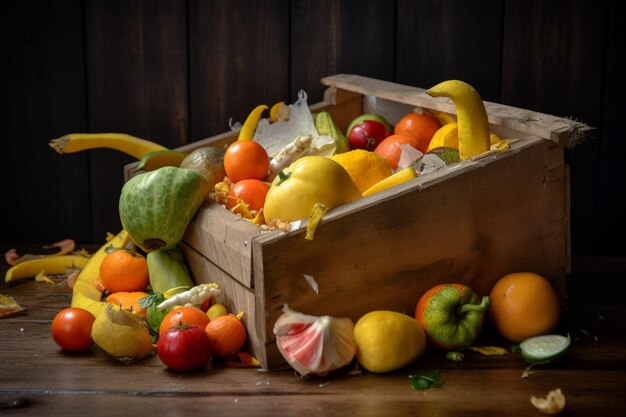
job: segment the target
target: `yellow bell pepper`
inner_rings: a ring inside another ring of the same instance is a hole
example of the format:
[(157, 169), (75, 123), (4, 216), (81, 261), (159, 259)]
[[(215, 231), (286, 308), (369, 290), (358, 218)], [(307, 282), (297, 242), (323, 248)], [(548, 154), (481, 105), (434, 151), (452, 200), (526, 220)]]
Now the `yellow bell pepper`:
[(275, 178), (267, 194), (264, 209), (264, 215), (267, 224), (271, 224), (274, 220), (294, 221), (307, 218), (316, 203), (322, 204), (329, 210), (340, 205), (356, 200), (361, 197), (359, 192), (347, 171), (338, 163), (328, 158), (319, 156), (306, 156), (297, 160)]

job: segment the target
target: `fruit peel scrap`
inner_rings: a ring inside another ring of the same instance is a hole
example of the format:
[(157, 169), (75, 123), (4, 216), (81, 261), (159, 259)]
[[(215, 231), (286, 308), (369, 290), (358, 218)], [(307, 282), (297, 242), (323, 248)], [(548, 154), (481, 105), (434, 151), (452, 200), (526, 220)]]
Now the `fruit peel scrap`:
[(532, 396), (530, 400), (533, 405), (538, 408), (541, 413), (551, 415), (560, 413), (564, 409), (566, 402), (564, 395), (562, 393), (560, 388), (556, 388), (558, 389), (553, 390), (548, 393), (547, 397), (543, 398)]
[(17, 303), (13, 297), (4, 294), (0, 294), (0, 317), (5, 317), (16, 314), (20, 312), (26, 310)]

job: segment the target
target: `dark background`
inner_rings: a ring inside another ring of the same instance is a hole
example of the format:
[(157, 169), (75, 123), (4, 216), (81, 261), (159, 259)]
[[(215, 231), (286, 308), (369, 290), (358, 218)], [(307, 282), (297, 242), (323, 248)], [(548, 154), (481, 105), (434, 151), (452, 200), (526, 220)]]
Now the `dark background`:
[(586, 142), (565, 154), (571, 169), (571, 217), (573, 258), (626, 257), (624, 214), (626, 143), (624, 126), (625, 66), (620, 56), (625, 50), (622, 1), (430, 0), (311, 0), (159, 0), (145, 1), (115, 0), (8, 0), (0, 5), (2, 109), (0, 113), (2, 149), (1, 177), (4, 185), (0, 242), (52, 242), (70, 237), (81, 243), (102, 242), (106, 232), (117, 232), (120, 226), (116, 209), (123, 180), (123, 166), (134, 160), (112, 150), (96, 150), (70, 155), (58, 155), (47, 145), (50, 140), (72, 132), (123, 132), (175, 147), (227, 131), (229, 118), (241, 121), (256, 104), (294, 100), (299, 89), (307, 90), (310, 104), (322, 100), (321, 77), (337, 73), (351, 73), (427, 88), (445, 79), (458, 78), (476, 86), (483, 99), (579, 120), (595, 128)]

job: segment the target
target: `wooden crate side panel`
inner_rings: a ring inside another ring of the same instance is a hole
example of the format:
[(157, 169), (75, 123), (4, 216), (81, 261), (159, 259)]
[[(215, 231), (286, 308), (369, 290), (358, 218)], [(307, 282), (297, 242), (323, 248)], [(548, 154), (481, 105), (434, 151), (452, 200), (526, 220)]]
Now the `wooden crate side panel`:
[[(523, 270), (535, 271), (556, 281), (562, 280), (568, 263), (566, 244), (567, 226), (564, 181), (545, 181), (546, 168), (553, 169), (562, 165), (562, 148), (538, 139), (533, 145), (433, 186), (392, 195), (383, 203), (370, 205), (320, 225), (313, 241), (305, 241), (302, 233), (287, 234), (282, 238), (265, 240), (255, 253), (263, 259), (263, 272), (255, 276), (258, 296), (264, 296), (268, 343), (272, 340), (271, 328), (286, 303), (294, 310), (317, 315), (327, 314), (357, 319), (371, 309), (389, 309), (411, 313), (420, 295), (433, 285), (444, 282), (461, 282), (469, 285), (480, 295), (488, 294), (495, 281), (507, 273)], [(312, 277), (318, 285), (318, 294), (307, 281), (305, 275)]]
[[(584, 138), (584, 134), (588, 132), (591, 128), (582, 123), (565, 118), (559, 117), (488, 101), (484, 102), (490, 123), (518, 131), (525, 134), (534, 135), (566, 145), (574, 145)], [(456, 109), (454, 105), (449, 99), (433, 98), (426, 94), (426, 90), (422, 88), (385, 81), (349, 74), (338, 74), (321, 79), (322, 83), (326, 85), (394, 101), (413, 105), (422, 108), (436, 110), (456, 115)]]
[(264, 331), (264, 321), (259, 322), (258, 319), (254, 293), (237, 281), (232, 277), (189, 245), (182, 243), (181, 247), (193, 277), (197, 284), (204, 283), (217, 283), (223, 292), (217, 300), (225, 305), (229, 312), (236, 314), (240, 312), (244, 312), (242, 320), (248, 333), (248, 348), (251, 354), (255, 356), (260, 362), (265, 369), (267, 366), (265, 350), (265, 344), (259, 334), (259, 331)]
[(207, 201), (198, 211), (188, 226), (184, 237), (184, 241), (201, 253), (232, 277), (248, 288), (253, 287), (252, 258), (252, 238), (261, 234), (261, 229), (249, 222), (235, 215), (217, 203)]

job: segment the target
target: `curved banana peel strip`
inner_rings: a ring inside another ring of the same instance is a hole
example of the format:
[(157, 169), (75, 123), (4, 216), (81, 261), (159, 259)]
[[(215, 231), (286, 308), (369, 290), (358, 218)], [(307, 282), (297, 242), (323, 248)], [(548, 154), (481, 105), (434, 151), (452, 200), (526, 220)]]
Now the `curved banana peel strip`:
[(127, 154), (139, 160), (140, 160), (148, 153), (159, 150), (164, 150), (168, 149), (158, 143), (121, 133), (72, 133), (50, 141), (49, 145), (60, 154), (67, 153), (72, 153), (101, 148), (107, 148), (116, 150)]
[(10, 268), (5, 275), (5, 282), (8, 283), (26, 278), (34, 277), (43, 271), (48, 275), (58, 275), (66, 273), (69, 268), (83, 268), (91, 259), (84, 256), (76, 255), (62, 255), (60, 256), (49, 256), (21, 262)]
[(107, 303), (100, 301), (103, 293), (94, 285), (99, 277), (99, 273), (100, 265), (108, 253), (109, 248), (123, 248), (131, 241), (127, 231), (123, 230), (100, 248), (89, 260), (82, 270), (77, 279), (73, 289), (73, 294), (71, 304), (72, 307), (79, 307), (89, 311), (96, 317), (103, 311)]
[(268, 105), (259, 105), (250, 112), (243, 125), (238, 136), (238, 140), (251, 140), (254, 136), (257, 126), (261, 118), (263, 112), (268, 109)]
[(426, 91), (427, 94), (433, 97), (449, 97), (453, 102), (457, 111), (459, 146), (460, 159), (464, 160), (489, 150), (490, 146), (490, 131), (488, 119), (484, 104), (478, 92), (471, 85), (459, 80), (448, 80), (438, 84)]

